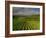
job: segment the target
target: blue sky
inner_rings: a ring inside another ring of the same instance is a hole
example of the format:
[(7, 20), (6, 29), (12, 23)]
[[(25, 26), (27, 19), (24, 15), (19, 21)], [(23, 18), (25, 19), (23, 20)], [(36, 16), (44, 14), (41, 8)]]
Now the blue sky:
[(40, 14), (40, 8), (30, 8), (18, 7), (13, 7), (13, 13), (16, 13), (17, 14), (21, 12), (22, 13), (24, 13), (27, 14), (25, 13), (30, 14)]

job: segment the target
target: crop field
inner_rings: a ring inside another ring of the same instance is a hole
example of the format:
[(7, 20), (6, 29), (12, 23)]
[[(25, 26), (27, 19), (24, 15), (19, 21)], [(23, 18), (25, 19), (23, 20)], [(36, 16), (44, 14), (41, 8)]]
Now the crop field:
[(32, 15), (30, 16), (13, 16), (13, 31), (22, 30), (39, 30), (40, 28), (40, 15)]

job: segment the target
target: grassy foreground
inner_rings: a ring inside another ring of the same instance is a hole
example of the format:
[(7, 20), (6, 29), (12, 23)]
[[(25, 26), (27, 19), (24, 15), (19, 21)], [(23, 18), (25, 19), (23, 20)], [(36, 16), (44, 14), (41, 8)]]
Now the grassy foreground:
[(39, 30), (40, 28), (40, 15), (33, 15), (31, 16), (13, 16), (13, 31), (20, 30)]

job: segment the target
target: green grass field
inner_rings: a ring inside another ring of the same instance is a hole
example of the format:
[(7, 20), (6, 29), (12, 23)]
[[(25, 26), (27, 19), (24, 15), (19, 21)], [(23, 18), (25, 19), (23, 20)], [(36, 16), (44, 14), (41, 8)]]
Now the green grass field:
[(40, 28), (40, 15), (32, 15), (30, 16), (13, 16), (13, 31), (22, 30), (39, 30)]

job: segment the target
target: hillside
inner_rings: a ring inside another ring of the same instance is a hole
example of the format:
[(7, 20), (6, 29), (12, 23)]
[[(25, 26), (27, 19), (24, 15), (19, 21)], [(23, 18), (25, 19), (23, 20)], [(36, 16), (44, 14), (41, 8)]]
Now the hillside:
[(30, 16), (13, 16), (13, 30), (16, 30), (14, 31), (19, 30), (39, 30), (40, 28), (40, 15), (32, 15)]

